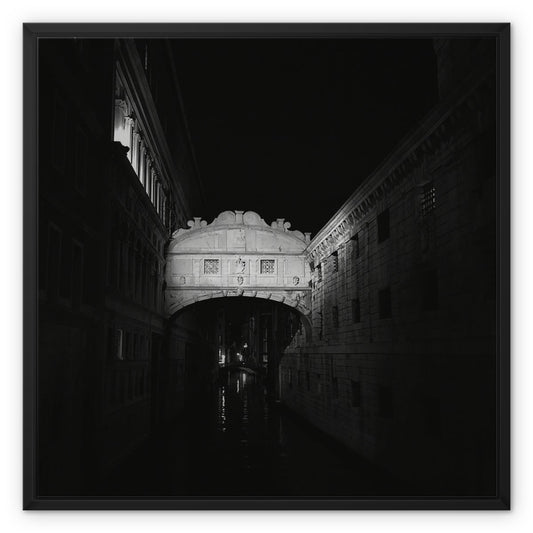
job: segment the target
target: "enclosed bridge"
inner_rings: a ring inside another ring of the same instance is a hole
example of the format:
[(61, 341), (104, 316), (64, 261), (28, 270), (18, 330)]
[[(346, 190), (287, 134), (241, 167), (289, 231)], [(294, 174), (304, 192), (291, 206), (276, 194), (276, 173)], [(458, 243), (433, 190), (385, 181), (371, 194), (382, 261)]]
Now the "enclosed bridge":
[(194, 303), (213, 298), (236, 297), (251, 297), (277, 301), (296, 309), (308, 324), (311, 308), (310, 266), (307, 261), (305, 251), (310, 241), (310, 234), (290, 230), (291, 225), (283, 219), (278, 219), (269, 225), (254, 211), (223, 211), (210, 224), (198, 217), (188, 222), (189, 229), (180, 229), (174, 232), (168, 250), (165, 276), (166, 284), (165, 299), (167, 312), (169, 316)]

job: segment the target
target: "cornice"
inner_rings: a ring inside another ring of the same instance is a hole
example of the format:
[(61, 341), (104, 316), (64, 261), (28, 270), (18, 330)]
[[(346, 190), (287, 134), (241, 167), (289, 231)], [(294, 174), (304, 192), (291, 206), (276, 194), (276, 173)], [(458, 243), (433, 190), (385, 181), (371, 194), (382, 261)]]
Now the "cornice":
[(310, 263), (318, 264), (351, 238), (358, 230), (366, 216), (380, 200), (388, 195), (409, 177), (418, 178), (418, 185), (423, 184), (425, 166), (428, 158), (442, 151), (453, 137), (454, 142), (461, 142), (461, 133), (472, 129), (472, 125), (477, 123), (477, 110), (486, 103), (484, 98), (490, 87), (490, 75), (493, 71), (474, 72), (463, 86), (433, 109), (413, 132), (404, 138), (377, 169), (363, 182), (330, 220), (311, 241), (306, 250), (307, 258)]

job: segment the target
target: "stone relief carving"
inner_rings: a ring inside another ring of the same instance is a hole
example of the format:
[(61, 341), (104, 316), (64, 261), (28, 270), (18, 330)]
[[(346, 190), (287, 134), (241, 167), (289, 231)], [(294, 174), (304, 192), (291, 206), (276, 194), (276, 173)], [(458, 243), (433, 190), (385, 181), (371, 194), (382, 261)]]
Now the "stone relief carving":
[(239, 273), (244, 273), (246, 268), (246, 261), (239, 257), (236, 261), (236, 272)]

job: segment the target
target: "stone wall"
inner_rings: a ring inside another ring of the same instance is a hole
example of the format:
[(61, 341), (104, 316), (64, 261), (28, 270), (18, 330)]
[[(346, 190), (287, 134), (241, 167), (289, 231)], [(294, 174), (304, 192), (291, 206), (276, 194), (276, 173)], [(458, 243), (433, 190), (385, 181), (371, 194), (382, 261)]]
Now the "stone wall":
[(356, 191), (311, 242), (307, 250), (314, 269), (312, 287), (312, 338), (297, 337), (286, 351), (280, 366), (282, 399), (285, 404), (351, 448), (407, 480), (423, 483), (428, 491), (457, 490), (480, 494), (492, 490), (495, 481), (496, 387), (496, 312), (497, 249), (496, 184), (493, 71), (476, 72), (445, 101), (441, 102)]

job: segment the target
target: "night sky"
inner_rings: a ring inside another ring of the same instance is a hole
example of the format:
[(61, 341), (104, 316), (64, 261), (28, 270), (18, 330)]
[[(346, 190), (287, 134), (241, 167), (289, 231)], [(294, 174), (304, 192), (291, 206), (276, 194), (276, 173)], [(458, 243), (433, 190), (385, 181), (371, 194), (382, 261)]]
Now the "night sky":
[(222, 210), (256, 210), (268, 223), (279, 217), (290, 221), (293, 229), (315, 233), (322, 227), (356, 188), (437, 101), (436, 65), (431, 41), (419, 39), (192, 39), (174, 41), (177, 66), (185, 109), (201, 178), (207, 193), (206, 212), (194, 214), (210, 221)]

